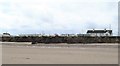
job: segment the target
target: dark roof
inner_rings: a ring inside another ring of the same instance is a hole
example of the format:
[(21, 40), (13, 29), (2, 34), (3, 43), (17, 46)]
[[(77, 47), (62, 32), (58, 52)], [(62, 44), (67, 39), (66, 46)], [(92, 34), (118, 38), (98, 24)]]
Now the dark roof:
[(88, 30), (87, 33), (103, 33), (110, 32), (108, 33), (112, 34), (112, 30)]
[(3, 33), (3, 35), (11, 35), (8, 33)]

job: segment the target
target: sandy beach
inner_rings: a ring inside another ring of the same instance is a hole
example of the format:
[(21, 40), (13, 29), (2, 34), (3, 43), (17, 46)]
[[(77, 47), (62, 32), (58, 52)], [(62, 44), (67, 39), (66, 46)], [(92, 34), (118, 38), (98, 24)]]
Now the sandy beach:
[(91, 45), (87, 44), (86, 45), (80, 44), (78, 45), (74, 44), (76, 45), (58, 44), (50, 44), (52, 45), (48, 44), (47, 45), (43, 44), (34, 45), (24, 44), (20, 44), (16, 45), (15, 43), (9, 43), (11, 44), (7, 43), (9, 44), (2, 44), (2, 63), (5, 64), (118, 64), (118, 50), (117, 45), (111, 44), (107, 45), (105, 44), (101, 45), (101, 44), (96, 45), (96, 44)]

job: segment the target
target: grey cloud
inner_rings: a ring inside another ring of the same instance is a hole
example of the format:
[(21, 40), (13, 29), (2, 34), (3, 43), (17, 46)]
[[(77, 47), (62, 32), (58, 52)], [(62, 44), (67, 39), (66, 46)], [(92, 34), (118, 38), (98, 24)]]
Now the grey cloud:
[(89, 29), (96, 29), (98, 25), (94, 22), (86, 22), (85, 25), (86, 28)]
[[(24, 18), (20, 18), (22, 23), (18, 24), (19, 28), (19, 29), (13, 26), (10, 26), (15, 29), (8, 29), (10, 30), (4, 29), (4, 31), (9, 31), (13, 33), (33, 33), (37, 32), (41, 33), (43, 31), (46, 33), (74, 33), (81, 32), (81, 34), (83, 29), (84, 31), (82, 32), (84, 32), (88, 29), (103, 28), (107, 27), (104, 23), (103, 21), (103, 24), (98, 23), (96, 19), (96, 21), (93, 19), (97, 18), (99, 21), (99, 18), (101, 19), (106, 17), (99, 17), (97, 16), (101, 15), (101, 13), (105, 15), (112, 13), (113, 13), (113, 15), (109, 15), (107, 16), (116, 17), (112, 19), (109, 20), (114, 20), (110, 22), (115, 22), (115, 26), (117, 21), (116, 18), (117, 20), (116, 16), (117, 17), (116, 13), (113, 12), (117, 11), (113, 7), (117, 7), (114, 5), (110, 5), (110, 6), (111, 7), (107, 7), (108, 5), (105, 6), (106, 3), (105, 2), (102, 6), (102, 2), (101, 4), (87, 3), (81, 3), (77, 2), (73, 3), (65, 2), (66, 3), (52, 4), (47, 5), (45, 6), (50, 6), (51, 10), (47, 9), (45, 12), (38, 9), (39, 10), (35, 10), (31, 8), (28, 6), (30, 8), (25, 8), (19, 4), (20, 5), (16, 5), (14, 6), (18, 8), (15, 8), (15, 12), (18, 13), (20, 13), (21, 14), (16, 16), (21, 16)], [(7, 6), (10, 4), (7, 4), (4, 9), (1, 10), (8, 12), (7, 11), (9, 12), (13, 6)], [(90, 19), (87, 19), (87, 17), (90, 17)], [(112, 7), (112, 12), (110, 9), (111, 9), (111, 8), (109, 8)], [(8, 15), (9, 15), (9, 13), (5, 13)], [(77, 17), (81, 17), (81, 21), (80, 19), (79, 21), (80, 18)], [(116, 31), (115, 28), (113, 27), (115, 31)], [(28, 22), (25, 24), (23, 23)], [(105, 7), (105, 8), (102, 7), (106, 6)], [(112, 3), (107, 3), (110, 4)], [(11, 12), (13, 12), (12, 10)], [(83, 21), (82, 19), (83, 17)], [(15, 20), (17, 20), (16, 18)]]

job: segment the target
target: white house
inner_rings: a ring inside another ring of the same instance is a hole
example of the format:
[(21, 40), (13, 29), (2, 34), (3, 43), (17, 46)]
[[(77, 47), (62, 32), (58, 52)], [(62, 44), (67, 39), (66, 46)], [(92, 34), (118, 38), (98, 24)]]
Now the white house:
[(6, 37), (10, 37), (11, 35), (8, 33), (3, 33), (2, 36)]
[(112, 30), (105, 30), (107, 29), (101, 30), (96, 30), (92, 29), (94, 30), (88, 30), (87, 33), (88, 34), (91, 36), (112, 36)]

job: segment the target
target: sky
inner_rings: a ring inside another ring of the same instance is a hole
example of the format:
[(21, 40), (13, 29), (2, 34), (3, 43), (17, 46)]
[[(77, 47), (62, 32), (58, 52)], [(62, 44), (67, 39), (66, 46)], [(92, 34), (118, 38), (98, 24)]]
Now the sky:
[(112, 29), (113, 31), (113, 35), (117, 35), (118, 33), (118, 0), (93, 0), (89, 2), (89, 0), (50, 0), (0, 0), (0, 33), (8, 32), (9, 33), (13, 35), (22, 34), (37, 34), (41, 33), (50, 34), (56, 34), (54, 33), (61, 34), (70, 33), (74, 34), (79, 33), (87, 33), (85, 32), (89, 29)]

